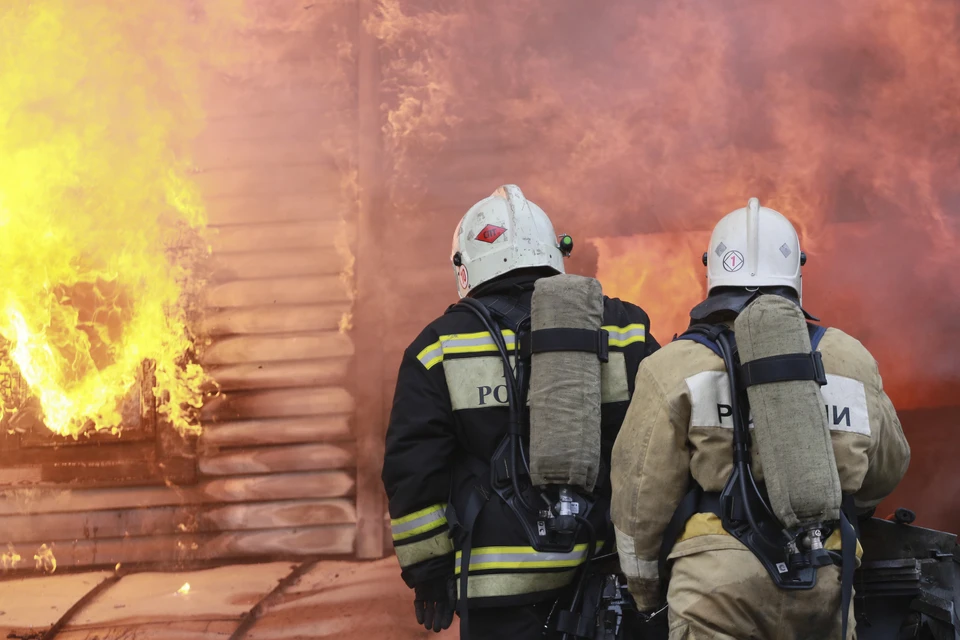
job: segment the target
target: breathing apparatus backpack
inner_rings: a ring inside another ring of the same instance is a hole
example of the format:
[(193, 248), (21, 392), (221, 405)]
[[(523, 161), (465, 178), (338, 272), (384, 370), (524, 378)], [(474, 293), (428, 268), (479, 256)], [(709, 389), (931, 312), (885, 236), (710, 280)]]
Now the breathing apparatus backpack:
[[(832, 564), (840, 565), (842, 589), (842, 632), (846, 636), (857, 544), (851, 498), (842, 495), (820, 388), (828, 382), (817, 346), (826, 329), (808, 324), (797, 304), (777, 295), (759, 295), (739, 315), (735, 324), (736, 336), (723, 324), (692, 325), (679, 339), (694, 340), (722, 357), (730, 384), (733, 427), (733, 470), (720, 494), (705, 493), (696, 483), (678, 507), (665, 532), (659, 558), (659, 568), (664, 602), (670, 569), (667, 558), (691, 515), (708, 511), (720, 517), (724, 529), (755, 554), (779, 589), (808, 590), (816, 585), (818, 568)], [(765, 491), (758, 487), (751, 469), (751, 436), (756, 440), (757, 451), (763, 463)], [(824, 549), (823, 542), (835, 530), (840, 530), (841, 554)]]
[[(489, 463), (468, 457), (465, 464), (508, 506), (524, 530), (531, 546), (539, 552), (572, 553), (581, 530), (586, 529), (589, 539), (584, 567), (588, 567), (596, 550), (597, 535), (587, 518), (594, 505), (593, 493), (601, 474), (600, 436), (601, 364), (608, 360), (608, 333), (602, 328), (603, 296), (598, 280), (563, 274), (536, 280), (529, 308), (523, 305), (523, 297), (489, 296), (462, 299), (455, 307), (465, 308), (476, 316), (491, 335), (503, 364), (509, 414), (508, 430)], [(461, 546), (461, 628), (465, 630), (467, 615), (466, 598), (473, 525), (490, 496), (486, 491), (474, 490), (459, 514), (448, 506), (447, 519)], [(501, 329), (514, 332), (514, 363)], [(530, 419), (527, 425), (525, 408), (529, 404)], [(529, 442), (529, 458), (526, 452), (525, 442)]]

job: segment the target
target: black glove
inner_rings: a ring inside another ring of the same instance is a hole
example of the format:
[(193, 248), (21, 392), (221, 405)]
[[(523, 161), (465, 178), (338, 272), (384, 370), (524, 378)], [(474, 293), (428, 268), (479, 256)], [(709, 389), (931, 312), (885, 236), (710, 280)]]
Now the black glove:
[(438, 632), (448, 628), (452, 623), (456, 605), (457, 595), (455, 578), (452, 576), (435, 579), (415, 586), (415, 611), (418, 624), (422, 625), (429, 631)]

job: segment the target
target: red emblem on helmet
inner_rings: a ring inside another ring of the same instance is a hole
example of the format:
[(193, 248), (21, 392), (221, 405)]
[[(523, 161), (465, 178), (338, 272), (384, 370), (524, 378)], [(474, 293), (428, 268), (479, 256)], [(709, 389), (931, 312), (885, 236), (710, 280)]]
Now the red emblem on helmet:
[(487, 243), (492, 243), (498, 239), (506, 230), (505, 228), (496, 225), (488, 224), (478, 233), (475, 239)]

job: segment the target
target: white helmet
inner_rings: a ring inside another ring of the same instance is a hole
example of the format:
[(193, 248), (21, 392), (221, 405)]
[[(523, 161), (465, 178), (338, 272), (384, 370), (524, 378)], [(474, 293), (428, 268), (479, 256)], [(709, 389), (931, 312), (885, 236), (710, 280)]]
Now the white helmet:
[(547, 267), (558, 273), (564, 273), (563, 256), (551, 221), (540, 207), (526, 199), (520, 189), (514, 185), (504, 185), (469, 209), (461, 220), (454, 233), (451, 257), (461, 299), (478, 285), (516, 269), (534, 267)]
[(801, 267), (806, 260), (800, 249), (798, 236), (791, 222), (778, 212), (769, 208), (761, 207), (757, 198), (750, 198), (746, 207), (733, 211), (722, 218), (715, 227), (710, 240), (709, 250), (702, 256), (707, 269), (707, 282), (708, 292), (718, 287), (743, 287), (751, 289), (769, 286), (783, 286), (791, 288), (799, 297), (802, 293), (801, 280)]

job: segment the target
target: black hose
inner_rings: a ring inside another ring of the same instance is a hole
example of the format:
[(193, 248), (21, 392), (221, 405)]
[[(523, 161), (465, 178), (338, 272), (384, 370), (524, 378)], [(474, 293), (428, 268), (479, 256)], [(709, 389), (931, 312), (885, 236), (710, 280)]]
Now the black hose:
[[(505, 384), (507, 390), (509, 418), (508, 425), (509, 451), (508, 462), (512, 488), (520, 504), (527, 510), (532, 510), (531, 506), (525, 500), (519, 488), (516, 462), (518, 457), (518, 443), (522, 454), (521, 430), (522, 414), (522, 409), (519, 405), (518, 397), (520, 393), (517, 380), (510, 362), (505, 343), (499, 325), (492, 317), (487, 307), (477, 300), (472, 298), (464, 298), (460, 301), (477, 316), (489, 333), (501, 357), (504, 372)], [(519, 359), (519, 346), (518, 341), (515, 345), (515, 352)]]
[(530, 476), (530, 468), (527, 456), (522, 445), (522, 441), (521, 441), (519, 449), (520, 454), (521, 462), (527, 475)]
[[(581, 597), (595, 552), (596, 546), (596, 533), (594, 528), (588, 520), (580, 515), (576, 515), (575, 520), (580, 523), (586, 528), (588, 536), (588, 544), (584, 563), (581, 568), (581, 573), (576, 586), (569, 610), (575, 615)], [(565, 632), (562, 637), (562, 640), (568, 640), (569, 634)]]

